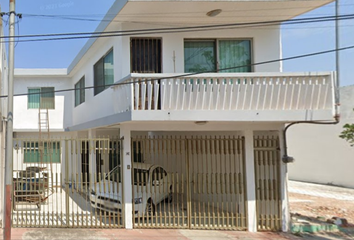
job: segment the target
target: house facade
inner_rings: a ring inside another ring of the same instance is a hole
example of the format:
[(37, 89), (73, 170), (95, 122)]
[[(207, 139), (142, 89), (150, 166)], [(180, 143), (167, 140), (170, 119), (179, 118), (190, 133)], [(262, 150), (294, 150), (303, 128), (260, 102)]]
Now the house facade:
[(96, 30), (101, 36), (89, 40), (67, 69), (15, 69), (15, 94), (28, 94), (14, 97), (14, 170), (13, 225), (17, 227), (45, 226), (64, 227), (183, 228), (241, 230), (288, 230), (289, 216), (287, 197), (287, 164), (282, 161), (285, 150), (283, 132), (285, 124), (297, 121), (331, 121), (336, 117), (335, 98), (336, 77), (334, 72), (310, 73), (283, 73), (280, 23), (333, 1), (331, 0), (285, 1), (205, 1), (201, 2), (191, 1), (116, 1)]

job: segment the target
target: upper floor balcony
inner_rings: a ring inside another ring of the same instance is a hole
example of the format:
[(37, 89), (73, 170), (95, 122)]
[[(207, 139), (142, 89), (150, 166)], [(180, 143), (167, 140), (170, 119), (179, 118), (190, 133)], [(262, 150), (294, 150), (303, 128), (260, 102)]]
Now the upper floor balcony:
[(114, 106), (115, 113), (131, 112), (131, 121), (162, 121), (166, 120), (177, 121), (219, 121), (286, 122), (306, 120), (332, 120), (337, 113), (335, 104), (336, 94), (336, 80), (334, 72), (323, 72), (319, 73), (218, 73), (200, 74), (192, 76), (183, 76), (184, 74), (139, 74), (133, 73), (118, 82), (113, 86)]

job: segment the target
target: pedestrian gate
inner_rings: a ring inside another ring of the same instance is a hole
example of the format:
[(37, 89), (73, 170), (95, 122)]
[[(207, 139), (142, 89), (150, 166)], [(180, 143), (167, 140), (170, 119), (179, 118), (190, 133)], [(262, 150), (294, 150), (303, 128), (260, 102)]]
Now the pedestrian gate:
[(254, 139), (254, 148), (255, 170), (256, 194), (256, 206), (258, 226), (258, 230), (268, 230), (276, 231), (281, 230), (281, 215), (282, 211), (281, 207), (280, 186), (280, 150), (278, 137), (270, 136), (256, 136)]
[(133, 162), (132, 185), (134, 202), (133, 206), (134, 228), (181, 228), (204, 229), (229, 229), (246, 230), (245, 183), (244, 164), (244, 139), (240, 137), (192, 137), (188, 138), (184, 137), (170, 136), (166, 137), (135, 137), (132, 142), (133, 153)]

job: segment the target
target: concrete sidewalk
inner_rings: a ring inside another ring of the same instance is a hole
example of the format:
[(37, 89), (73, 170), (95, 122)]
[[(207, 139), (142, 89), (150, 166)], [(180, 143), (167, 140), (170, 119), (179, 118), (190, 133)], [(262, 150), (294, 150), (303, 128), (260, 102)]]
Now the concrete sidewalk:
[[(159, 240), (215, 240), (221, 239), (258, 240), (299, 240), (300, 238), (288, 233), (280, 233), (264, 232), (254, 233), (234, 231), (195, 230), (169, 229), (136, 229), (132, 230), (118, 229), (51, 229), (37, 229), (39, 228), (28, 229), (14, 228), (12, 231), (12, 239), (17, 240), (52, 240), (50, 239), (59, 240), (79, 240), (83, 239), (88, 240), (113, 240), (117, 239), (122, 240), (154, 239)], [(3, 234), (1, 230), (0, 239), (3, 239)]]

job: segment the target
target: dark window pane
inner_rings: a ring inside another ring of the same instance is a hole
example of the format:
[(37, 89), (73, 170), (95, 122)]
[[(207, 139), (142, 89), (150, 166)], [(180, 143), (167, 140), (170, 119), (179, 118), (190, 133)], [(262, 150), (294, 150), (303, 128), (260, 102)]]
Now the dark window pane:
[(94, 87), (95, 85), (94, 91), (94, 95), (96, 95), (101, 92), (105, 89), (104, 84), (104, 70), (103, 59), (102, 57), (94, 66)]
[(96, 95), (106, 89), (109, 85), (113, 84), (114, 80), (114, 76), (113, 57), (113, 50), (111, 50), (108, 54), (100, 59), (94, 66), (94, 84), (95, 88), (94, 89), (94, 95)]
[(82, 77), (79, 82), (78, 81), (75, 85), (75, 106), (77, 106), (85, 101), (85, 77)]
[(80, 84), (78, 83), (76, 84), (75, 85), (75, 106), (79, 105), (80, 103), (80, 92), (79, 87), (80, 89)]
[(55, 107), (55, 100), (54, 87), (44, 87), (42, 88), (32, 89), (28, 89), (28, 94), (29, 92), (28, 99), (28, 108), (31, 109), (40, 109), (38, 108), (45, 109), (54, 109)]
[[(104, 75), (105, 85), (109, 85), (113, 84), (114, 80), (113, 60), (113, 59), (113, 50), (104, 57)], [(107, 89), (107, 86), (106, 87)]]
[(185, 72), (191, 73), (194, 72), (207, 72), (209, 71), (214, 72), (216, 69), (216, 60), (215, 41), (212, 40), (208, 41), (188, 41), (188, 40), (184, 42)]
[(40, 88), (36, 89), (28, 89), (28, 94), (29, 92), (28, 99), (28, 108), (31, 109), (38, 109), (40, 105)]
[(131, 73), (161, 73), (162, 70), (161, 65), (162, 50), (161, 49), (161, 39), (149, 38), (131, 38)]
[(45, 88), (41, 88), (41, 99), (40, 108), (43, 109), (54, 109), (54, 87), (43, 87)]
[(219, 66), (220, 72), (251, 72), (251, 47), (250, 40), (219, 40)]

